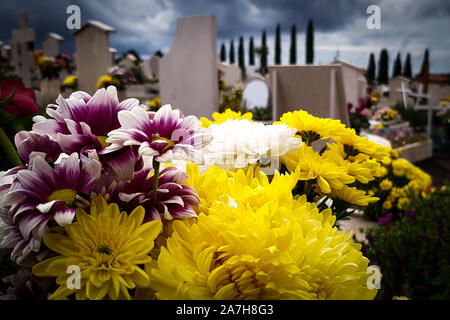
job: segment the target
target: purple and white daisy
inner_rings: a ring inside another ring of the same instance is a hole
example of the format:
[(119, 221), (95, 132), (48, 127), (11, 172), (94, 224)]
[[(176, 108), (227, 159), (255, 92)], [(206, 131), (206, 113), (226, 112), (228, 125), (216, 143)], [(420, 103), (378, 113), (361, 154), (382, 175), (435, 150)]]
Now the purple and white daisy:
[[(56, 99), (57, 105), (51, 104), (47, 107), (46, 112), (52, 118), (50, 119), (40, 116), (34, 117), (33, 131), (42, 134), (46, 134), (53, 140), (57, 141), (60, 147), (64, 153), (69, 154), (74, 152), (83, 153), (88, 153), (93, 150), (96, 150), (101, 162), (111, 167), (116, 174), (122, 179), (129, 179), (133, 176), (130, 175), (137, 160), (132, 149), (128, 148), (112, 155), (115, 150), (107, 148), (108, 144), (106, 141), (108, 133), (113, 130), (120, 128), (118, 117), (119, 112), (135, 108), (144, 110), (144, 106), (139, 104), (139, 100), (133, 98), (127, 99), (119, 103), (117, 95), (117, 90), (114, 86), (110, 86), (106, 89), (99, 89), (92, 97), (85, 92), (79, 91), (72, 93), (70, 97), (66, 99), (61, 96)], [(129, 173), (128, 176), (119, 176), (125, 172)], [(124, 165), (131, 168), (127, 170), (123, 170)], [(116, 154), (119, 159), (114, 159)]]
[(48, 232), (48, 224), (65, 226), (71, 223), (74, 217), (76, 208), (80, 199), (80, 193), (88, 194), (99, 178), (101, 173), (101, 164), (94, 159), (89, 159), (82, 155), (81, 160), (77, 153), (61, 159), (60, 164), (53, 168), (47, 162), (43, 153), (33, 152), (30, 156), (30, 163), (28, 169), (18, 170), (9, 188), (0, 199), (0, 210), (2, 223), (0, 227), (1, 242), (0, 247), (13, 248), (12, 259), (20, 263), (31, 251), (38, 252), (43, 235)]
[[(167, 167), (160, 172), (158, 184), (156, 202), (154, 206), (152, 202), (154, 181), (154, 176), (149, 168), (136, 172), (132, 180), (128, 182), (123, 182), (110, 181), (107, 176), (101, 177), (105, 180), (98, 184), (104, 188), (97, 193), (91, 193), (91, 198), (97, 195), (102, 195), (110, 202), (116, 203), (125, 211), (130, 212), (139, 205), (143, 206), (146, 210), (146, 217), (144, 222), (163, 218), (168, 220), (189, 218), (197, 216), (191, 206), (199, 206), (199, 200), (194, 188), (190, 186), (183, 184), (188, 178), (184, 172), (178, 170), (174, 167)], [(109, 186), (107, 191), (106, 186)]]
[(172, 110), (171, 105), (165, 105), (156, 112), (147, 112), (140, 108), (134, 108), (130, 111), (128, 110), (120, 111), (118, 116), (121, 128), (110, 132), (106, 141), (111, 144), (108, 148), (115, 150), (128, 146), (140, 146), (138, 151), (140, 156), (151, 156), (155, 161), (165, 163), (174, 160), (187, 160), (197, 162), (199, 158), (199, 149), (203, 148), (210, 140), (210, 136), (206, 133), (204, 129), (199, 128), (198, 119), (194, 116), (190, 116), (184, 117), (179, 110)]
[(33, 152), (41, 152), (45, 153), (45, 158), (47, 162), (55, 162), (58, 158), (62, 151), (59, 145), (56, 141), (50, 139), (49, 135), (43, 135), (35, 132), (21, 131), (15, 135), (15, 144), (19, 155), (27, 164), (30, 159), (30, 154)]

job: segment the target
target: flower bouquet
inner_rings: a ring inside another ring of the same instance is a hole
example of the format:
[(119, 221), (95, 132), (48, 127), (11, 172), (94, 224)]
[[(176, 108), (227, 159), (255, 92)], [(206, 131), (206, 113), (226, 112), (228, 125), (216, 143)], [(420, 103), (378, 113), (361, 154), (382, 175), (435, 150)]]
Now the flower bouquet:
[[(79, 90), (66, 99), (60, 96), (54, 104), (47, 107), (47, 117), (35, 116), (32, 131), (21, 131), (14, 137), (18, 153), (25, 163), (0, 174), (0, 244), (14, 268), (5, 296), (18, 298), (25, 282), (34, 284), (25, 293), (43, 292), (41, 297), (50, 299), (373, 299), (378, 291), (369, 279), (369, 260), (362, 255), (361, 245), (352, 242), (353, 235), (339, 230), (336, 221), (348, 216), (348, 210), (363, 207), (378, 200), (360, 187), (382, 176), (382, 161), (392, 151), (359, 136), (337, 120), (317, 118), (301, 110), (284, 114), (279, 121), (271, 125), (253, 122), (250, 114), (243, 115), (231, 111), (213, 115), (214, 121), (187, 116), (167, 105), (152, 113), (136, 99), (118, 100), (116, 87), (110, 86), (99, 90), (92, 96)], [(317, 143), (325, 146), (318, 152)]]

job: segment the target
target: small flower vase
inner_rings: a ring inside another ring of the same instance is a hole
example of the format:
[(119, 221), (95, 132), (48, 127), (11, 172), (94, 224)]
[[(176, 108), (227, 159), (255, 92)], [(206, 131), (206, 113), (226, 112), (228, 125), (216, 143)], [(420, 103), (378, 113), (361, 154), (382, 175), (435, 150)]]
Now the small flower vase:
[(48, 79), (46, 78), (41, 80), (40, 85), (40, 103), (45, 106), (50, 103), (55, 103), (56, 99), (60, 93), (60, 83), (59, 79)]

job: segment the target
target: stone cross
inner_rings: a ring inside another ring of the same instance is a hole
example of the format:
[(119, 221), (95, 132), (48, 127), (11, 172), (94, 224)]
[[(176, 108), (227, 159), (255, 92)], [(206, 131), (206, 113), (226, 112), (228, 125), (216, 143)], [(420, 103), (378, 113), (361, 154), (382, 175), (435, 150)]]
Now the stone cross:
[(35, 42), (35, 30), (28, 27), (27, 16), (26, 12), (21, 12), (19, 15), (19, 29), (13, 29), (11, 43), (11, 62), (14, 69), (14, 73), (20, 77), (21, 77), (26, 87), (31, 87), (31, 77), (34, 67), (33, 53)]

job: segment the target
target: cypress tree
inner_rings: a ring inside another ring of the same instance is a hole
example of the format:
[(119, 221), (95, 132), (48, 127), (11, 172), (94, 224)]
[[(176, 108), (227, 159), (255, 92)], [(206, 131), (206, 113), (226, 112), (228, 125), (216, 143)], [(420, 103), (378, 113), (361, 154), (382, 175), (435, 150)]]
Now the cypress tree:
[(398, 53), (396, 59), (394, 63), (393, 70), (393, 72), (392, 77), (394, 78), (401, 75), (401, 71), (402, 67), (401, 64), (401, 60), (400, 53)]
[(367, 70), (367, 75), (366, 73), (367, 80), (369, 84), (373, 84), (375, 77), (376, 68), (374, 55), (375, 54), (371, 53), (369, 58), (369, 62)]
[(232, 39), (231, 41), (229, 55), (229, 62), (230, 64), (234, 64), (235, 62), (235, 56), (234, 43)]
[(254, 57), (254, 46), (253, 37), (250, 37), (249, 52), (249, 65), (253, 66), (255, 64)]
[(314, 62), (314, 28), (312, 20), (309, 20), (307, 28), (306, 41), (306, 64), (313, 64)]
[(380, 84), (388, 84), (388, 68), (389, 62), (388, 53), (386, 49), (382, 49), (380, 55), (379, 59), (378, 74), (378, 79), (377, 79)]
[(222, 62), (226, 61), (226, 52), (225, 45), (226, 44), (222, 43), (220, 53), (220, 61)]
[(407, 54), (404, 66), (403, 72), (403, 76), (408, 78), (412, 78), (412, 70), (410, 58), (410, 53), (407, 53)]
[(276, 28), (276, 32), (275, 47), (275, 62), (274, 60), (275, 65), (280, 65), (281, 63), (281, 41), (280, 36), (281, 38), (280, 31), (280, 25), (278, 24)]
[(291, 64), (295, 65), (296, 63), (297, 58), (296, 51), (296, 25), (294, 24), (291, 29), (291, 38), (290, 57), (290, 64)]
[(421, 77), (425, 76), (426, 71), (428, 71), (425, 69), (429, 68), (429, 51), (427, 48), (424, 53), (424, 57), (422, 63), (420, 74)]
[(261, 62), (260, 60), (261, 68), (261, 72), (264, 76), (267, 72), (267, 56), (268, 52), (266, 42), (266, 33), (267, 32), (263, 31), (262, 36), (261, 56)]
[(241, 70), (242, 75), (242, 79), (246, 78), (245, 77), (245, 68), (244, 49), (244, 40), (242, 36), (241, 36), (239, 41), (238, 54), (238, 64)]

